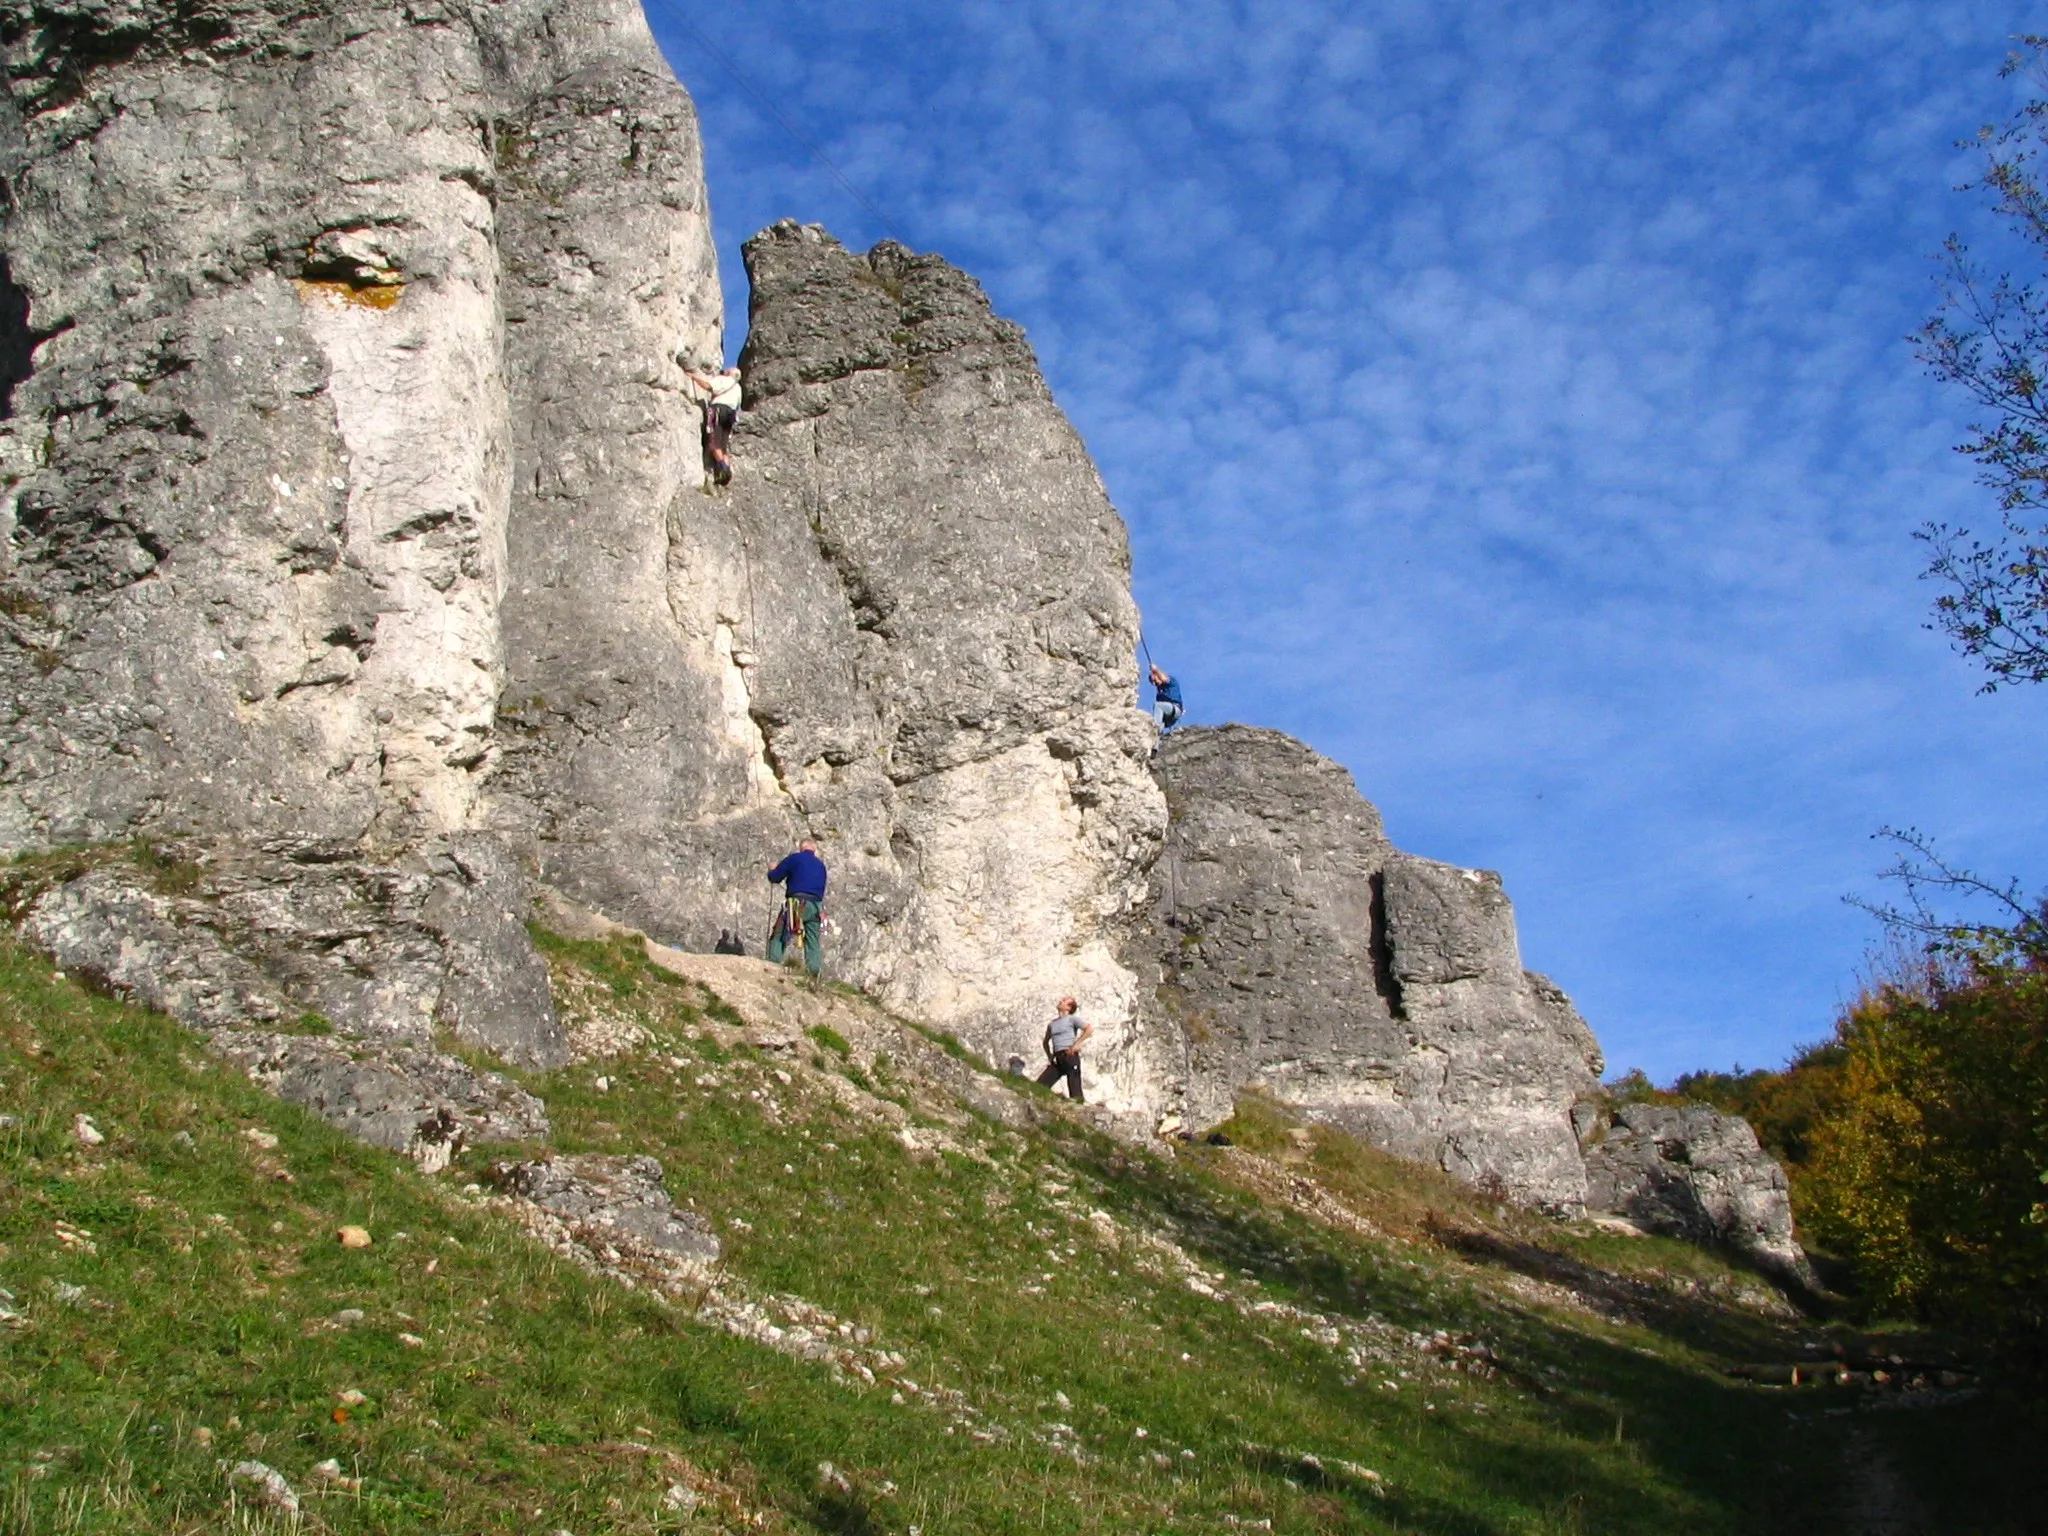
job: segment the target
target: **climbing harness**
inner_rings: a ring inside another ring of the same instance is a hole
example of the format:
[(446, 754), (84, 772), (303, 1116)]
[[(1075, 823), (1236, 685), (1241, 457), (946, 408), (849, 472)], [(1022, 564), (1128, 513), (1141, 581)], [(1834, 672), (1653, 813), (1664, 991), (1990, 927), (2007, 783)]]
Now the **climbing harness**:
[(803, 941), (803, 907), (807, 899), (800, 896), (787, 896), (780, 904), (768, 936), (768, 942), (772, 945), (779, 940), (786, 949), (793, 944), (800, 947)]

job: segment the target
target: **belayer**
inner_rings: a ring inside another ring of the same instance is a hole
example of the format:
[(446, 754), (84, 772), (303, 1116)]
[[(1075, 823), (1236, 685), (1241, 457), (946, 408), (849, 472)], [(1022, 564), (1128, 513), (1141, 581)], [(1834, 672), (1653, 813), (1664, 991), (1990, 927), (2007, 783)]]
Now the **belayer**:
[(1162, 733), (1171, 731), (1183, 717), (1184, 711), (1179, 683), (1155, 664), (1150, 666), (1150, 679), (1155, 691), (1154, 713)]
[(767, 873), (768, 882), (785, 886), (785, 900), (768, 937), (765, 958), (772, 964), (782, 964), (787, 947), (801, 935), (804, 964), (814, 982), (822, 976), (821, 911), (828, 880), (827, 869), (814, 840), (806, 838)]
[(1070, 996), (1059, 1000), (1056, 1016), (1046, 1027), (1042, 1042), (1048, 1065), (1037, 1080), (1040, 1085), (1050, 1088), (1061, 1079), (1065, 1080), (1070, 1098), (1075, 1102), (1084, 1102), (1081, 1071), (1081, 1048), (1094, 1033), (1093, 1026), (1078, 1016), (1078, 1001)]
[(704, 455), (714, 480), (722, 487), (732, 479), (730, 436), (742, 403), (742, 387), (740, 373), (736, 367), (728, 367), (708, 376), (685, 368), (686, 376), (699, 392), (703, 414), (702, 437)]

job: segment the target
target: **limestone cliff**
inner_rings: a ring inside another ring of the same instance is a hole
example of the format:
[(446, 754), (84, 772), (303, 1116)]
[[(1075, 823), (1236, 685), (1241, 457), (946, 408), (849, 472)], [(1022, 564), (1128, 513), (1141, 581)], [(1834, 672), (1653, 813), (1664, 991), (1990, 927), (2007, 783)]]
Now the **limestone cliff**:
[(815, 227), (784, 222), (747, 244), (751, 299), (736, 479), (706, 485), (686, 373), (723, 357), (723, 316), (694, 111), (630, 0), (227, 0), (198, 9), (136, 0), (0, 0), (8, 85), (0, 113), (0, 854), (44, 853), (0, 886), (22, 930), (67, 963), (186, 1020), (263, 1082), (431, 1165), (460, 1137), (540, 1121), (542, 1106), (441, 1051), (442, 1030), (524, 1065), (562, 1062), (568, 1048), (523, 924), (531, 881), (686, 949), (736, 927), (756, 946), (770, 905), (764, 869), (800, 833), (820, 837), (833, 868), (831, 969), (994, 1060), (1033, 1052), (1052, 1001), (1073, 992), (1098, 1028), (1093, 1090), (1125, 1129), (1220, 1119), (1250, 1086), (1516, 1198), (1573, 1210), (1587, 1195), (1572, 1112), (1596, 1084), (1600, 1053), (1563, 994), (1523, 968), (1499, 879), (1398, 853), (1343, 770), (1270, 731), (1190, 731), (1156, 745), (1138, 702), (1126, 532), (1020, 333), (962, 271), (894, 244), (855, 254)]
[(208, 923), (111, 871), (49, 903), (38, 930), (60, 953), (141, 955), (212, 982), (159, 988), (168, 1004), (199, 1025), (260, 1025), (290, 1003), (327, 1009), (344, 1032), (424, 1051), (437, 1024), (524, 1060), (559, 1060), (562, 1040), (524, 930), (518, 861), (483, 832), (506, 653), (504, 603), (516, 554), (532, 587), (548, 573), (512, 541), (513, 485), (611, 490), (641, 515), (640, 481), (657, 480), (683, 379), (676, 354), (716, 349), (720, 311), (693, 109), (628, 1), (178, 7), (15, 0), (0, 9), (8, 72), (0, 145), (7, 176), (0, 519), (0, 851), (148, 837), (175, 840), (194, 876), (181, 901), (258, 907), (270, 921)]
[[(1152, 729), (1135, 705), (1136, 616), (1125, 533), (1078, 438), (1052, 400), (1021, 331), (993, 314), (977, 283), (942, 260), (886, 244), (859, 256), (814, 227), (780, 224), (746, 246), (752, 297), (737, 478), (727, 490), (671, 475), (633, 507), (602, 495), (530, 513), (548, 562), (529, 576), (515, 500), (516, 594), (509, 596), (505, 766), (496, 783), (495, 821), (534, 848), (542, 876), (584, 902), (680, 945), (704, 948), (721, 926), (760, 936), (770, 905), (764, 867), (800, 831), (820, 837), (833, 867), (833, 971), (996, 1056), (1030, 1047), (1060, 991), (1085, 992), (1107, 1032), (1105, 1093), (1116, 1104), (1152, 1109), (1159, 1077), (1136, 1062), (1137, 982), (1116, 955), (1124, 919), (1139, 908), (1165, 814), (1145, 767)], [(695, 436), (678, 427), (670, 438), (696, 464)]]
[[(0, 848), (119, 837), (139, 827), (403, 844), (471, 824), (493, 757), (512, 483), (547, 475), (514, 457), (547, 435), (563, 395), (591, 409), (593, 373), (677, 392), (676, 345), (711, 346), (719, 310), (693, 113), (633, 5), (609, 0), (406, 6), (73, 6), (17, 2), (4, 7), (11, 94), (0, 136), (11, 192), (5, 236), (9, 297), (34, 369), (11, 383), (3, 541), (8, 600)], [(639, 306), (582, 304), (604, 326), (568, 382), (530, 363), (556, 313), (598, 286)], [(606, 419), (605, 453), (626, 458), (641, 421)]]

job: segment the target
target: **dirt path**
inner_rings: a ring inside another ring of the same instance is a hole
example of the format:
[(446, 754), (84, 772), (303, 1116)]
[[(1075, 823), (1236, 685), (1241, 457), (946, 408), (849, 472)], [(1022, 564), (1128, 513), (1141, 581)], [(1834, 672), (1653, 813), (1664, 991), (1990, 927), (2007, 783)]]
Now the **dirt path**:
[(1848, 1505), (1846, 1529), (1855, 1536), (1931, 1536), (1936, 1529), (1922, 1503), (1897, 1472), (1879, 1435), (1868, 1424), (1852, 1424), (1843, 1432), (1841, 1448)]

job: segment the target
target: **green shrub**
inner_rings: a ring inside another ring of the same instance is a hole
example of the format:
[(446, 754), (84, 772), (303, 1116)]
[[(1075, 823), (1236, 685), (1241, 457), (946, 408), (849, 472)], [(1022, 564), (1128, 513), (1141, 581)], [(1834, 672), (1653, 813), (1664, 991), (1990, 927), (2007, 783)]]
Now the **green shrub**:
[(1814, 1135), (1820, 1123), (1839, 1107), (1848, 1052), (1840, 1040), (1832, 1039), (1800, 1049), (1784, 1069), (1722, 1072), (1703, 1071), (1683, 1075), (1672, 1084), (1670, 1092), (1678, 1098), (1702, 1102), (1746, 1120), (1766, 1148), (1796, 1174), (1811, 1159)]
[(2048, 1219), (2041, 1199), (2048, 1166), (2048, 974), (2035, 967), (1983, 964), (1957, 982), (1936, 978), (1918, 991), (1887, 986), (1857, 1002), (1837, 1026), (1841, 1054), (1838, 1105), (1815, 1126), (1807, 1177), (1810, 1225), (1851, 1260), (1875, 1299), (1937, 1319), (2041, 1336), (2048, 1333)]

